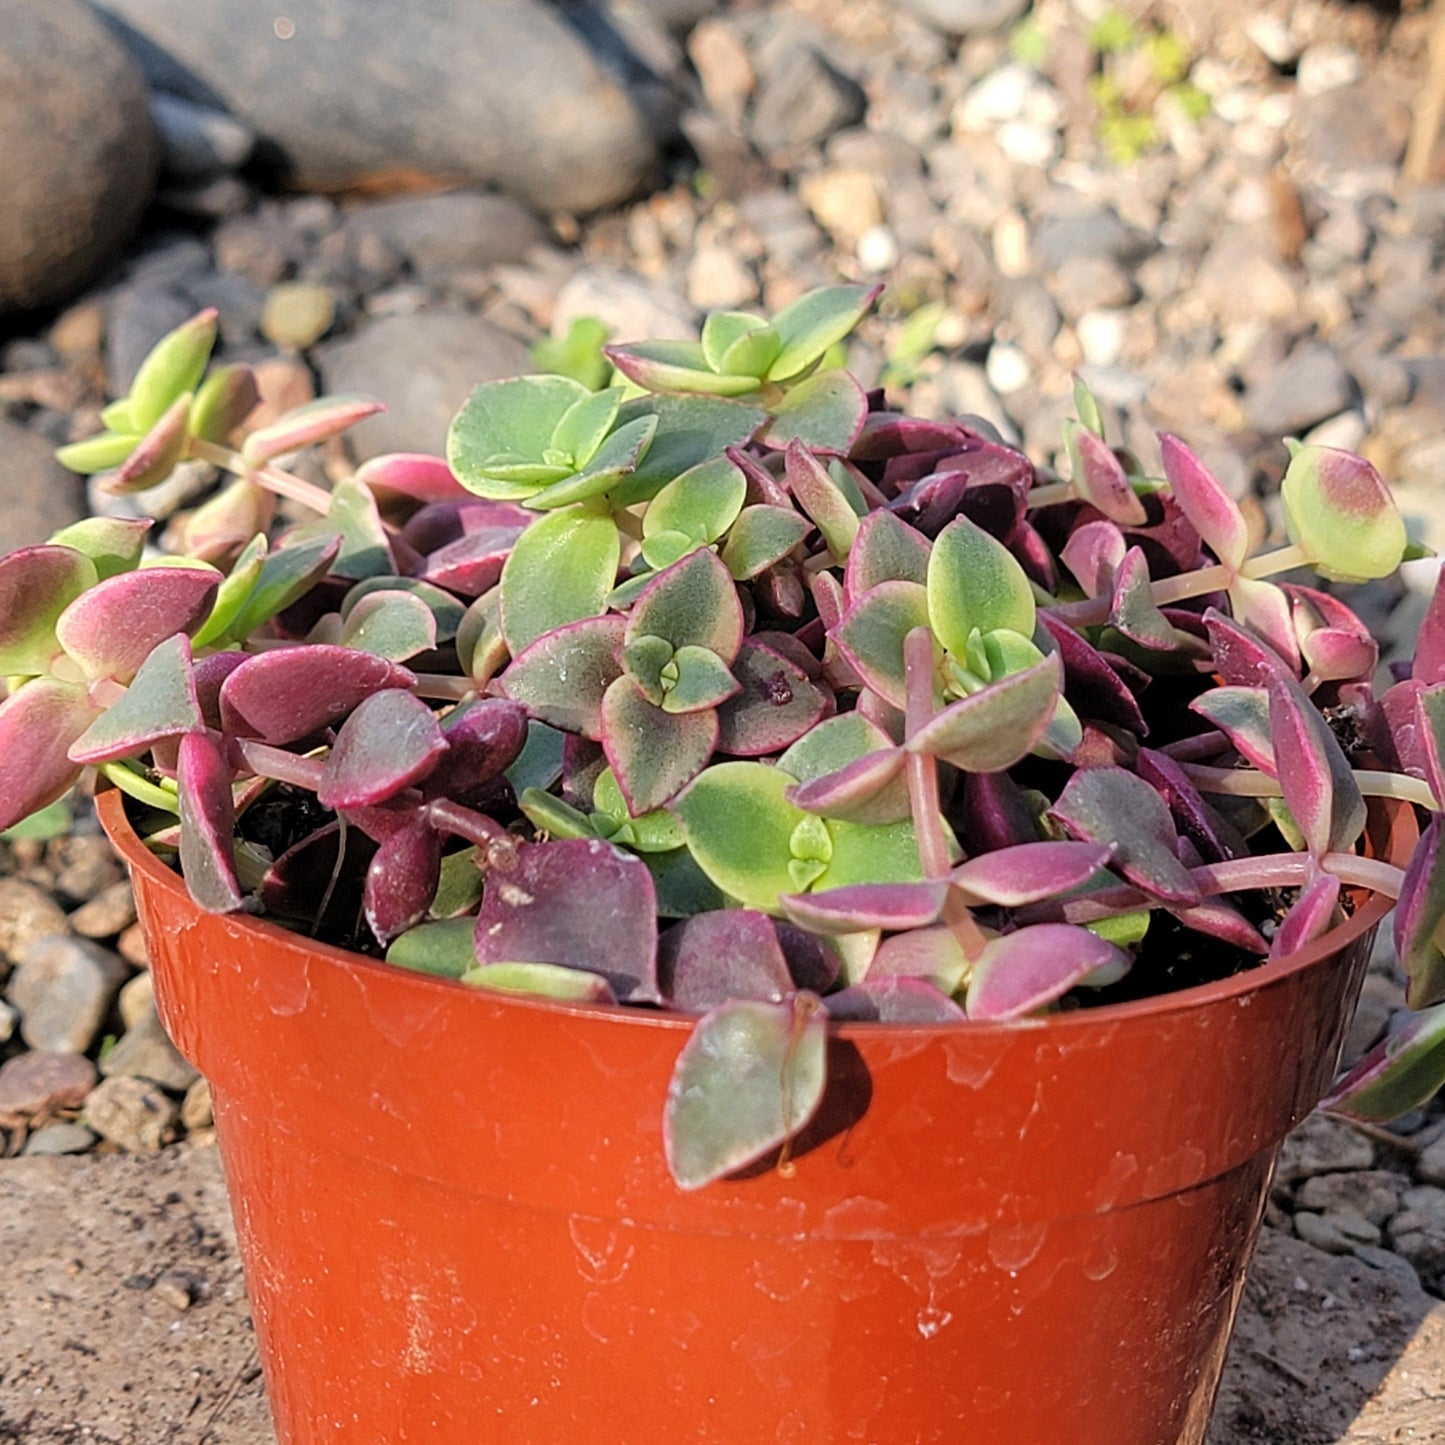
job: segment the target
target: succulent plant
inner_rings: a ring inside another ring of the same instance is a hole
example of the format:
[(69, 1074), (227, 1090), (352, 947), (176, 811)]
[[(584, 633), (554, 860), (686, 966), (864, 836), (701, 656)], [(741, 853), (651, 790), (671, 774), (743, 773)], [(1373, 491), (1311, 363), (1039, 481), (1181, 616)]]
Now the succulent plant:
[[(259, 429), (246, 426), (256, 389), (244, 366), (207, 372), (215, 318), (204, 313), (160, 343), (98, 437), (61, 453), (119, 490), (153, 485), (189, 457), (231, 477), (169, 535), (180, 554), (147, 552), (147, 524), (92, 519), (0, 560), (0, 828), (46, 807), (92, 765), (132, 796), (153, 848), (174, 855), (203, 907), (264, 912), (342, 943), (471, 986), (697, 1015), (663, 1109), (665, 1150), (678, 1185), (692, 1189), (793, 1146), (827, 1092), (829, 1019), (965, 1026), (1094, 1004), (1224, 975), (1311, 943), (1338, 921), (1351, 886), (1399, 898), (1394, 932), (1414, 1014), (1335, 1087), (1330, 1108), (1380, 1119), (1429, 1097), (1445, 1078), (1445, 604), (1430, 604), (1411, 669), (1376, 695), (1377, 644), (1329, 588), (1271, 580), (1306, 565), (1336, 581), (1385, 577), (1413, 552), (1385, 484), (1361, 457), (1294, 445), (1282, 489), (1289, 544), (1261, 551), (1239, 507), (1183, 441), (1162, 435), (1158, 476), (1107, 442), (1099, 405), (1081, 385), (1061, 445), (1067, 476), (1038, 468), (979, 419), (910, 419), (824, 360), (872, 305), (872, 290), (834, 286), (800, 299), (771, 320), (735, 312), (708, 318), (700, 342), (610, 346), (602, 368), (484, 383), (460, 411), (442, 456), (384, 455), (326, 491), (285, 470), (286, 455), (338, 435), (376, 408), (366, 399), (326, 398)], [(1432, 814), (1407, 871), (1359, 852), (1369, 797), (1398, 799)], [(1174, 981), (1160, 958), (1181, 929), (1200, 935), (1205, 972)], [(276, 531), (277, 497), (304, 518)]]

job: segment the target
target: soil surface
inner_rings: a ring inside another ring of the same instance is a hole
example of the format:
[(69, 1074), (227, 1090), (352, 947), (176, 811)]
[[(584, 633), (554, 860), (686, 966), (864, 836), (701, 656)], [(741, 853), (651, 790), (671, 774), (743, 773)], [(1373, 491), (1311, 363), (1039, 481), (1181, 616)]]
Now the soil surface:
[[(0, 1443), (33, 1445), (274, 1445), (216, 1148), (202, 1133), (157, 1154), (22, 1158), (0, 1168)], [(1395, 1275), (1266, 1229), (1250, 1275), (1209, 1445), (1422, 1445), (1445, 1441), (1445, 1305)]]

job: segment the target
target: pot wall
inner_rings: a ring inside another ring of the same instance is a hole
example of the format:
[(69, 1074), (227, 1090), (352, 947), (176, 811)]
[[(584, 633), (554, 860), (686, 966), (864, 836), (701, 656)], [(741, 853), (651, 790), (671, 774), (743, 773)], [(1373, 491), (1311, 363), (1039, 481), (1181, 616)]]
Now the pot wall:
[[(845, 1025), (833, 1035), (830, 1077), (855, 1084), (789, 1166), (683, 1194), (666, 1174), (658, 1128), (664, 1094), (688, 1021), (622, 1010), (570, 1008), (474, 991), (342, 953), (254, 920), (205, 915), (125, 827), (118, 803), (102, 799), (103, 819), (131, 862), (163, 1019), (180, 1047), (212, 1081), (220, 1140), (281, 1442), (529, 1442), (863, 1442), (867, 1445), (1190, 1445), (1201, 1440), (1278, 1143), (1328, 1086), (1384, 901), (1372, 898), (1321, 948), (1173, 997), (1022, 1024), (952, 1028)], [(1408, 847), (1409, 812), (1398, 810), (1391, 854)]]

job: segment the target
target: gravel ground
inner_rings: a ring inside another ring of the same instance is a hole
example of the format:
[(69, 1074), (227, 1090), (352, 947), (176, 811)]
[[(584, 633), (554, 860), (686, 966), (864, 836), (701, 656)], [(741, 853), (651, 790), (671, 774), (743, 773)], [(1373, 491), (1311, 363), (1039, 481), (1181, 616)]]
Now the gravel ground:
[[(259, 361), (266, 405), (279, 411), (324, 389), (373, 391), (393, 408), (358, 431), (355, 457), (329, 453), (317, 480), (380, 450), (441, 448), (448, 417), (476, 381), (526, 368), (531, 343), (597, 315), (618, 339), (691, 334), (706, 308), (781, 306), (815, 283), (875, 277), (887, 287), (850, 357), (857, 372), (907, 391), (916, 412), (982, 414), (1047, 462), (1078, 371), (1102, 398), (1116, 432), (1148, 459), (1158, 427), (1181, 432), (1265, 527), (1275, 526), (1286, 433), (1363, 449), (1394, 482), (1419, 535), (1445, 545), (1445, 177), (1428, 163), (1401, 174), (1424, 80), (1428, 10), (1306, 1), (1129, 4), (1124, 28), (1095, 0), (1038, 0), (1017, 30), (952, 39), (891, 0), (766, 0), (716, 7), (649, 58), (682, 113), (667, 178), (653, 196), (584, 222), (469, 192), (380, 200), (263, 195), (235, 176), (216, 215), (157, 210), (129, 255), (73, 306), (0, 336), (0, 548), (41, 539), (80, 504), (45, 462), (50, 446), (91, 433), (107, 392), (122, 391), (151, 342), (201, 305), (219, 308), (224, 357)], [(68, 837), (0, 846), (0, 1441), (269, 1441), (209, 1129), (207, 1089), (158, 1031), (127, 886), (81, 802)], [(1445, 1115), (1437, 1103), (1373, 1137), (1314, 1119), (1285, 1147), (1211, 1444), (1445, 1440)], [(1408, 648), (1434, 570), (1414, 563), (1404, 579), (1350, 595), (1390, 648)], [(154, 493), (95, 505), (142, 510), (177, 531), (216, 477), (194, 465)], [(1398, 969), (1380, 948), (1347, 1051), (1367, 1049), (1402, 1002)]]

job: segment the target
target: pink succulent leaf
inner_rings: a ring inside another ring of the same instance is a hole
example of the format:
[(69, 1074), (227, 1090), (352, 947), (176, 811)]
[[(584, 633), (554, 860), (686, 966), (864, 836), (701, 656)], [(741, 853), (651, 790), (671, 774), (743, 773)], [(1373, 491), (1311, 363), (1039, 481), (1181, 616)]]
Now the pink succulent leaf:
[(607, 979), (620, 1002), (661, 1002), (656, 975), (656, 894), (651, 874), (641, 860), (597, 839), (553, 841), (521, 847), (515, 869), (490, 872), (477, 919), (475, 941), (479, 963), (540, 962), (585, 969)]
[(885, 581), (906, 581), (926, 586), (928, 560), (931, 550), (929, 539), (895, 515), (892, 511), (882, 508), (869, 512), (859, 523), (844, 573), (845, 598), (850, 604)]
[(445, 797), (461, 800), (495, 782), (520, 755), (528, 736), (527, 710), (514, 701), (500, 698), (484, 698), (449, 716), (441, 723), (447, 751), (424, 780), (423, 791), (428, 798)]
[(1111, 866), (1149, 895), (1170, 903), (1194, 904), (1200, 899), (1198, 886), (1178, 857), (1178, 838), (1167, 804), (1147, 782), (1119, 767), (1107, 766), (1075, 773), (1049, 814), (1074, 838), (1116, 847)]
[(827, 996), (824, 1003), (830, 1018), (836, 1021), (866, 1021), (897, 1024), (944, 1024), (964, 1022), (967, 1017), (963, 1009), (927, 979), (905, 976), (875, 979), (871, 975), (864, 981)]
[(1178, 921), (1193, 931), (1222, 940), (1243, 951), (1263, 956), (1269, 952), (1269, 945), (1250, 921), (1229, 901), (1220, 897), (1208, 897), (1189, 907), (1171, 906), (1167, 909)]
[(139, 754), (159, 739), (206, 730), (192, 671), (190, 641), (181, 633), (158, 644), (148, 656), (121, 697), (95, 719), (89, 728), (70, 747), (70, 758), (76, 764), (93, 765)]
[(785, 480), (797, 504), (818, 528), (825, 544), (834, 558), (841, 560), (847, 557), (859, 528), (859, 518), (842, 490), (830, 475), (824, 463), (800, 441), (794, 440), (787, 445), (785, 456)]
[(412, 693), (393, 687), (363, 698), (342, 724), (325, 765), (316, 799), (324, 806), (333, 809), (373, 806), (385, 802), (430, 773), (447, 750), (446, 740), (432, 710)]
[(667, 1094), (663, 1129), (666, 1158), (675, 1182), (683, 1189), (696, 1190), (761, 1158), (806, 1127), (821, 1103), (826, 1082), (827, 1052), (826, 1012), (816, 996), (803, 992), (777, 1003), (749, 1000), (730, 1001), (704, 1015), (679, 1056)]
[(647, 701), (630, 678), (621, 676), (609, 686), (603, 697), (601, 739), (605, 753), (632, 816), (640, 816), (663, 806), (679, 793), (707, 764), (717, 744), (719, 725), (715, 710), (679, 714), (667, 712)]
[(1057, 655), (1049, 655), (1037, 664), (1007, 676), (942, 709), (908, 739), (905, 746), (908, 751), (938, 757), (968, 772), (998, 772), (1021, 760), (1041, 741), (1056, 711), (1062, 690), (1063, 666)]
[(746, 485), (745, 506), (764, 505), (784, 510), (794, 510), (787, 488), (756, 455), (742, 447), (732, 446), (725, 449), (725, 456), (742, 472)]
[(1203, 618), (1207, 631), (1215, 671), (1231, 686), (1264, 687), (1270, 678), (1285, 669), (1285, 661), (1260, 636), (1211, 607), (1204, 613)]
[(435, 896), (441, 873), (442, 837), (422, 816), (390, 835), (379, 848), (368, 869), (364, 892), (364, 911), (369, 928), (383, 947), (425, 918)]
[(823, 570), (810, 574), (808, 584), (822, 625), (826, 632), (836, 628), (841, 622), (847, 606), (845, 593), (842, 585), (831, 571)]
[(295, 409), (269, 425), (251, 433), (244, 442), (241, 455), (248, 468), (258, 469), (276, 458), (339, 436), (355, 424), (386, 409), (383, 404), (369, 397), (336, 395), (322, 397)]
[(1333, 580), (1359, 582), (1389, 576), (1399, 567), (1409, 539), (1394, 499), (1374, 466), (1362, 457), (1339, 449), (1291, 443), (1292, 456), (1280, 489), (1288, 534), (1318, 572)]
[(860, 384), (847, 371), (836, 369), (819, 372), (801, 381), (791, 383), (782, 399), (772, 407), (772, 417), (760, 432), (760, 440), (767, 445), (783, 449), (793, 443), (846, 455), (861, 430), (867, 414), (867, 397)]
[(232, 774), (215, 743), (203, 732), (185, 734), (180, 743), (177, 768), (180, 812), (180, 860), (188, 891), (201, 907), (212, 913), (230, 913), (242, 907), (245, 897), (237, 876), (234, 855), (235, 812), (231, 788)]
[[(1407, 679), (1388, 688), (1380, 701), (1380, 711), (1388, 737), (1389, 747), (1400, 770), (1410, 776), (1426, 779), (1429, 767), (1419, 702), (1425, 684), (1413, 679)], [(1380, 744), (1375, 742), (1375, 750), (1380, 752)]]
[(1269, 581), (1236, 577), (1231, 584), (1228, 594), (1235, 621), (1265, 641), (1294, 675), (1299, 671), (1300, 651), (1295, 622), (1287, 596), (1280, 587)]
[(1071, 704), (1082, 717), (1115, 724), (1143, 737), (1148, 735), (1148, 726), (1135, 695), (1114, 664), (1071, 628), (1041, 609), (1038, 619), (1055, 644), (1064, 666), (1064, 692)]
[(1282, 675), (1272, 680), (1268, 688), (1272, 748), (1279, 765), (1278, 776), (1285, 803), (1314, 855), (1351, 849), (1365, 828), (1366, 807), (1350, 764), (1328, 724), (1296, 682)]
[(1169, 621), (1153, 601), (1150, 576), (1146, 559), (1142, 549), (1136, 546), (1128, 549), (1115, 575), (1109, 618), (1110, 624), (1136, 644), (1149, 649), (1167, 651), (1176, 648), (1176, 635)]
[(906, 707), (906, 676), (903, 658), (903, 639), (916, 627), (929, 625), (927, 589), (910, 581), (883, 582), (853, 602), (839, 624), (828, 633), (844, 657), (869, 688), (899, 709)]
[(1445, 589), (1436, 584), (1419, 629), (1415, 643), (1412, 677), (1428, 685), (1445, 681)]
[(1406, 873), (1393, 921), (1393, 934), (1397, 957), (1407, 976), (1407, 1001), (1411, 1008), (1421, 1008), (1445, 1001), (1445, 816), (1435, 813), (1426, 827)]
[(1248, 556), (1250, 545), (1248, 526), (1239, 507), (1202, 461), (1178, 437), (1162, 432), (1159, 437), (1163, 469), (1177, 502), (1205, 544), (1225, 566), (1237, 571)]
[(967, 975), (969, 961), (952, 930), (944, 924), (898, 934), (883, 940), (868, 970), (867, 979), (882, 981), (895, 978), (918, 978), (928, 981), (943, 993), (951, 996), (957, 992)]
[(1196, 848), (1203, 859), (1211, 861), (1247, 856), (1249, 850), (1247, 842), (1233, 825), (1216, 809), (1208, 803), (1177, 761), (1166, 753), (1141, 747), (1136, 764), (1139, 776), (1159, 793), (1168, 805), (1178, 827)]
[(423, 453), (390, 453), (368, 459), (355, 473), (354, 480), (371, 491), (383, 509), (401, 501), (428, 504), (465, 499), (471, 495), (458, 481), (444, 458)]
[(815, 685), (802, 668), (776, 650), (753, 639), (743, 643), (730, 669), (741, 689), (718, 706), (718, 748), (723, 752), (739, 757), (762, 756), (785, 749), (834, 709), (833, 695)]
[(189, 422), (192, 397), (188, 394), (177, 399), (156, 422), (130, 453), (120, 467), (100, 484), (100, 490), (108, 494), (124, 494), (147, 490), (165, 480), (183, 458), (189, 441)]
[(1445, 684), (1438, 684), (1416, 690), (1417, 729), (1426, 780), (1439, 806), (1445, 806)]
[(1321, 681), (1366, 680), (1372, 676), (1379, 662), (1379, 646), (1372, 637), (1340, 629), (1324, 627), (1311, 632), (1302, 640), (1301, 651), (1311, 672)]
[(0, 832), (8, 828), (62, 796), (80, 775), (81, 769), (68, 758), (68, 748), (83, 733), (98, 713), (82, 686), (42, 676), (13, 690), (0, 704)]
[(732, 999), (781, 1000), (795, 988), (773, 921), (762, 913), (747, 909), (705, 912), (673, 925), (658, 940), (658, 983), (668, 1007), (701, 1014)]
[(0, 558), (0, 676), (30, 676), (45, 673), (62, 651), (55, 627), (64, 610), (100, 580), (97, 568), (88, 556), (68, 546), (43, 545), (21, 548)]
[(1289, 955), (1322, 937), (1336, 921), (1340, 891), (1340, 881), (1332, 874), (1322, 873), (1301, 891), (1298, 898), (1281, 921), (1270, 944), (1270, 958), (1276, 958)]
[(1063, 546), (1060, 557), (1088, 597), (1112, 593), (1116, 576), (1130, 546), (1117, 524), (1107, 520), (1096, 520), (1076, 526)]
[(982, 954), (972, 965), (964, 1007), (970, 1019), (1002, 1019), (1023, 1016), (1055, 1001), (1099, 970), (1118, 967), (1128, 959), (1116, 946), (1088, 930), (1068, 924), (1046, 923), (1027, 927), (989, 941)]
[(788, 918), (800, 927), (822, 934), (849, 934), (877, 928), (889, 931), (900, 931), (922, 927), (937, 922), (949, 890), (943, 882), (897, 883), (863, 883), (811, 893), (784, 894), (778, 900)]
[(1190, 702), (1190, 709), (1205, 718), (1226, 735), (1246, 761), (1270, 777), (1276, 777), (1277, 770), (1270, 720), (1268, 692), (1261, 686), (1230, 686), (1211, 689)]
[(623, 675), (620, 657), (627, 625), (622, 617), (609, 616), (572, 623), (549, 632), (518, 655), (509, 666), (499, 684), (504, 695), (524, 705), (532, 717), (560, 729), (594, 739), (601, 738), (603, 698), (610, 686)]
[(784, 796), (796, 806), (816, 815), (872, 825), (901, 821), (912, 814), (903, 773), (907, 755), (902, 748), (885, 748), (853, 760), (836, 771), (789, 788)]
[(709, 649), (727, 664), (736, 657), (744, 635), (744, 619), (735, 584), (724, 563), (710, 550), (702, 547), (658, 574), (635, 600), (627, 626), (626, 639), (629, 643), (642, 635), (662, 638), (676, 649), (691, 645)]
[(969, 906), (992, 905), (1013, 908), (1063, 894), (1084, 885), (1109, 864), (1115, 851), (1112, 846), (1088, 842), (1044, 841), (1000, 849), (971, 858), (953, 869), (948, 879)]
[(1385, 1123), (1432, 1098), (1445, 1084), (1445, 1003), (1415, 1014), (1361, 1059), (1332, 1089), (1319, 1106), (1329, 1113), (1366, 1122)]
[(128, 684), (157, 645), (177, 634), (194, 634), (207, 618), (222, 578), (215, 570), (184, 567), (155, 567), (117, 575), (89, 589), (67, 607), (56, 623), (56, 635), (67, 653), (79, 664), (87, 679), (109, 678)]
[(269, 532), (275, 516), (275, 494), (243, 478), (237, 478), (193, 512), (177, 518), (166, 531), (166, 546), (178, 554), (220, 566), (228, 565), (251, 539)]
[(1148, 520), (1144, 505), (1133, 489), (1118, 457), (1101, 436), (1073, 420), (1064, 422), (1064, 438), (1071, 460), (1074, 485), (1106, 517), (1127, 526), (1142, 526)]
[(307, 645), (272, 650), (250, 658), (227, 677), (220, 689), (221, 714), (227, 734), (280, 746), (300, 741), (341, 720), (366, 698), (383, 690), (415, 687), (416, 677), (400, 665), (339, 646)]

